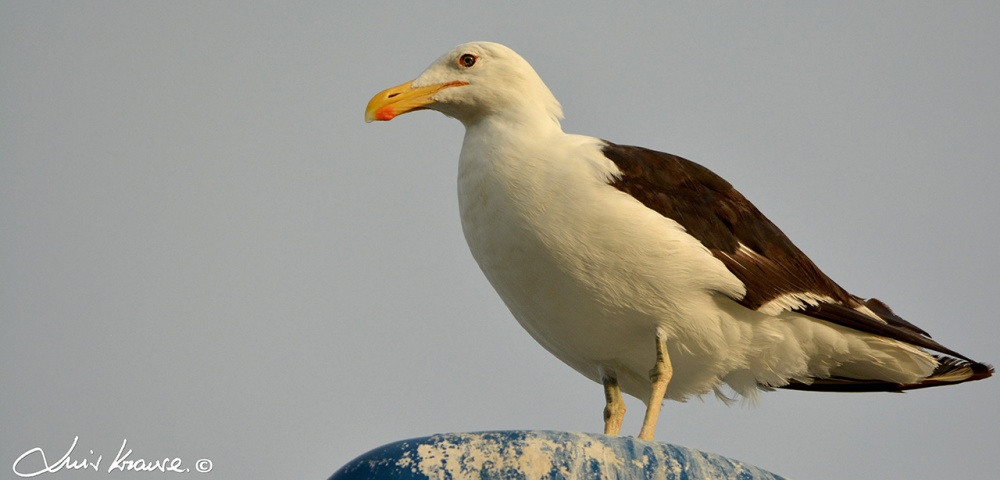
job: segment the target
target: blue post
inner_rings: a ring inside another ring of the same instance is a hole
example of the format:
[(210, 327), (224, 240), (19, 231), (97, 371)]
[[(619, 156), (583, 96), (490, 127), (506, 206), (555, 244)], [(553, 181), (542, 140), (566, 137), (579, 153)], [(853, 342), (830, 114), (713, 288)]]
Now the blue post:
[(579, 433), (540, 431), (495, 431), (491, 432), (442, 434), (395, 442), (372, 450), (351, 461), (332, 475), (329, 480), (395, 479), (399, 480), (458, 479), (534, 479), (699, 480), (706, 479), (783, 480), (781, 477), (742, 462), (684, 447), (626, 437)]

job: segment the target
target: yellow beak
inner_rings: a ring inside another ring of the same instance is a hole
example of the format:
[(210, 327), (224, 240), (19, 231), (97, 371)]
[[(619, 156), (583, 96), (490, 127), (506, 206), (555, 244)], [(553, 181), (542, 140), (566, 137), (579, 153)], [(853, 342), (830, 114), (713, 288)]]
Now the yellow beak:
[(378, 93), (369, 101), (365, 113), (365, 122), (380, 121), (388, 121), (401, 114), (426, 108), (426, 106), (434, 103), (433, 95), (444, 88), (456, 86), (468, 85), (468, 83), (459, 81), (445, 83), (414, 88), (411, 81), (395, 87), (390, 88)]

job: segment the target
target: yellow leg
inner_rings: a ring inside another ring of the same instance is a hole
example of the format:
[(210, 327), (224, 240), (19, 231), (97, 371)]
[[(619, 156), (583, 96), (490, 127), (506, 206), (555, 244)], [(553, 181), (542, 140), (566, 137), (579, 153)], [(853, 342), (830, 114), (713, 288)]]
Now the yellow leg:
[(618, 435), (620, 431), (625, 412), (625, 408), (617, 378), (612, 374), (603, 374), (602, 379), (606, 400), (606, 406), (603, 413), (605, 424), (604, 433), (607, 435)]
[(657, 357), (656, 362), (650, 373), (650, 378), (652, 390), (641, 430), (638, 439), (653, 440), (658, 419), (665, 393), (673, 372), (669, 356), (666, 347), (665, 339), (658, 334), (656, 338), (656, 347)]

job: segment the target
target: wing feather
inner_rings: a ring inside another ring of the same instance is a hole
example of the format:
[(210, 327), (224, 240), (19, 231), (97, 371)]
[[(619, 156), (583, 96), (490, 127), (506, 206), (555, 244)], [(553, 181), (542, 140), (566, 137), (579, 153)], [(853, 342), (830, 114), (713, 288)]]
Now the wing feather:
[(603, 152), (621, 171), (609, 184), (632, 196), (647, 207), (681, 224), (689, 234), (701, 241), (746, 287), (746, 295), (735, 300), (748, 309), (777, 313), (781, 310), (792, 310), (816, 319), (942, 353), (956, 358), (938, 357), (939, 370), (919, 384), (901, 385), (841, 378), (818, 379), (812, 384), (794, 383), (787, 388), (839, 391), (894, 391), (986, 378), (994, 371), (991, 366), (978, 363), (936, 342), (923, 330), (893, 313), (887, 305), (876, 299), (864, 300), (849, 293), (828, 277), (775, 225), (729, 183), (705, 167), (680, 157), (639, 147), (618, 145), (606, 141)]

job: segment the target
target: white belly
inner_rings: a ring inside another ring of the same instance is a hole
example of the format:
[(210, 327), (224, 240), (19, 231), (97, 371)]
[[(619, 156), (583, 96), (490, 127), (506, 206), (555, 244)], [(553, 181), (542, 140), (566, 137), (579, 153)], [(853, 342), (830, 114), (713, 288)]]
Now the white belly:
[[(459, 198), (463, 229), (474, 258), (520, 324), (547, 350), (584, 375), (599, 383), (602, 369), (615, 371), (625, 392), (644, 400), (649, 390), (647, 373), (655, 361), (655, 339), (658, 328), (667, 335), (674, 371), (667, 398), (683, 399), (689, 395), (706, 393), (719, 383), (729, 342), (739, 342), (739, 327), (719, 316), (714, 297), (715, 287), (739, 294), (743, 286), (675, 223), (649, 210), (607, 184), (601, 165), (560, 166), (555, 158), (546, 164), (518, 165), (516, 169), (494, 163), (487, 167), (463, 156), (459, 177)], [(707, 364), (718, 365), (719, 369), (702, 367)]]

